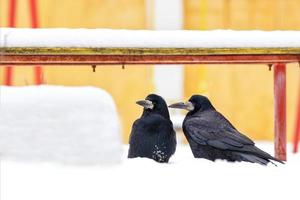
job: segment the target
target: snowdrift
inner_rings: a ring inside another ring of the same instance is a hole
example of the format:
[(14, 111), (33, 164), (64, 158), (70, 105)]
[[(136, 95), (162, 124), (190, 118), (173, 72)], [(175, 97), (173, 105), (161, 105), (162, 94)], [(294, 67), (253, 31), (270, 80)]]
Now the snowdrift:
[(27, 160), (36, 161), (56, 161), (73, 164), (93, 164), (114, 163), (120, 160), (122, 150), (120, 132), (120, 125), (115, 105), (113, 100), (109, 94), (103, 90), (91, 87), (71, 87), (49, 86), (31, 86), (29, 87), (0, 87), (0, 153), (2, 158), (6, 158), (25, 161)]

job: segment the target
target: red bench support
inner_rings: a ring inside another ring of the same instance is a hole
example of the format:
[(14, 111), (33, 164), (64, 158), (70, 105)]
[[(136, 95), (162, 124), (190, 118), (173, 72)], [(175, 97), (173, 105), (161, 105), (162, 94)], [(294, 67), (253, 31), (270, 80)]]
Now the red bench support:
[(286, 64), (282, 63), (278, 63), (274, 65), (274, 117), (275, 123), (274, 121), (275, 139), (275, 157), (281, 160), (286, 160)]
[[(16, 8), (17, 0), (11, 0), (9, 1), (8, 16), (8, 27), (15, 27), (16, 25)], [(4, 85), (9, 86), (13, 85), (12, 84), (13, 68), (12, 66), (8, 66), (4, 68)]]
[[(16, 27), (17, 4), (17, 0), (11, 0), (9, 1), (8, 16), (8, 27)], [(37, 28), (39, 27), (38, 18), (37, 5), (37, 1), (35, 0), (29, 0), (29, 8), (31, 19), (31, 27), (33, 28)], [(14, 69), (13, 71), (14, 66), (8, 66), (4, 68), (4, 85), (11, 86), (13, 83), (13, 75)], [(39, 85), (43, 83), (42, 77), (43, 71), (41, 66), (37, 65), (34, 69), (35, 81), (35, 85)]]
[(297, 101), (298, 107), (296, 113), (295, 129), (293, 141), (294, 145), (293, 146), (293, 153), (297, 153), (298, 151), (298, 145), (300, 137), (300, 86), (299, 84), (298, 93), (298, 103)]
[[(29, 4), (31, 19), (31, 27), (33, 28), (37, 28), (39, 27), (38, 16), (37, 5), (37, 1), (35, 0), (29, 0)], [(42, 84), (43, 83), (43, 79), (42, 77), (43, 71), (41, 66), (38, 65), (34, 67), (35, 80), (35, 84), (38, 85)]]

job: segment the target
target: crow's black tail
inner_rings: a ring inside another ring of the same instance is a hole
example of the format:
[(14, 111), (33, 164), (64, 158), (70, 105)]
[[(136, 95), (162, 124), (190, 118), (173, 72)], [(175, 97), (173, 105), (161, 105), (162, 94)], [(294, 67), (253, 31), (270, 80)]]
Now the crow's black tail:
[(265, 165), (270, 162), (271, 162), (271, 160), (278, 162), (282, 164), (284, 164), (284, 162), (276, 158), (265, 152), (257, 147), (253, 145), (249, 145), (243, 147), (242, 151), (238, 152), (241, 156), (249, 162), (253, 162)]
[(267, 165), (270, 161), (266, 159), (261, 158), (257, 156), (250, 154), (243, 153), (239, 153), (239, 154), (241, 158), (241, 160), (248, 162), (261, 164), (262, 165)]
[(252, 153), (262, 158), (275, 161), (281, 163), (281, 164), (285, 164), (284, 162), (274, 157), (260, 149), (255, 146), (254, 145), (254, 150), (256, 150)]

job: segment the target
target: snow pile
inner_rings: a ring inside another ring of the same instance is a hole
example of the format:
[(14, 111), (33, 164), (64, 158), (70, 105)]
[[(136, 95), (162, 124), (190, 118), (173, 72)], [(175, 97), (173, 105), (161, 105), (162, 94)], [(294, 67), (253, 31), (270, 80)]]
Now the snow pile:
[(58, 161), (66, 163), (91, 164), (114, 163), (120, 160), (122, 148), (120, 138), (120, 126), (115, 105), (113, 100), (109, 94), (103, 90), (91, 87), (70, 87), (48, 86), (32, 86), (28, 87), (0, 87), (0, 153), (3, 158), (10, 158), (18, 160), (29, 160)]
[[(300, 174), (299, 170), (300, 162), (300, 154), (292, 155), (288, 156), (289, 161), (284, 165), (280, 165), (276, 167), (271, 164), (266, 167), (257, 164), (245, 163), (230, 163), (223, 161), (212, 162), (204, 159), (194, 159), (188, 146), (179, 146), (176, 153), (171, 159), (171, 163), (167, 164), (161, 164), (145, 158), (130, 159), (126, 159), (126, 147), (124, 153), (123, 162), (119, 165), (111, 167), (100, 167), (96, 166), (82, 167), (46, 164), (19, 163), (8, 161), (2, 161), (1, 166), (2, 174), (1, 187), (1, 199), (6, 200), (26, 199), (35, 200), (44, 200), (65, 199), (80, 200), (84, 199), (93, 200), (105, 199), (106, 200), (124, 199), (137, 200), (182, 200), (186, 199), (213, 200), (260, 200), (299, 199), (299, 186)], [(273, 144), (259, 143), (259, 147), (271, 153), (273, 148)]]
[(124, 48), (128, 47), (151, 48), (233, 48), (254, 47), (252, 48), (264, 47), (268, 48), (289, 47), (300, 47), (300, 31), (243, 31), (223, 30), (201, 31), (190, 31), (186, 30), (164, 31), (136, 30), (121, 30), (99, 29), (65, 29), (61, 28), (49, 29), (0, 28), (0, 47), (85, 47), (96, 48), (115, 47)]

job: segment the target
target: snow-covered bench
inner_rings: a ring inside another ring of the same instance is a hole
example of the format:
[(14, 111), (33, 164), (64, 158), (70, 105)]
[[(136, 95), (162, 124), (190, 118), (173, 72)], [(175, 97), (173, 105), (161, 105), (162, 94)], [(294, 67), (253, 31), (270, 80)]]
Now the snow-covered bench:
[(300, 31), (237, 31), (225, 30), (203, 31), (156, 31), (134, 30), (87, 29), (26, 29), (0, 28), (0, 50), (2, 55), (1, 64), (101, 64), (171, 64), (228, 63), (261, 63), (272, 64), (278, 62), (297, 62), (299, 59), (300, 47)]
[(44, 64), (88, 64), (94, 67), (101, 64), (116, 64), (120, 65), (133, 64), (209, 64), (262, 63), (270, 66), (274, 66), (274, 79), (275, 117), (275, 157), (286, 160), (286, 63), (296, 62), (300, 61), (300, 31), (237, 31), (225, 30), (203, 31), (159, 31), (92, 29), (18, 29), (0, 28), (0, 64), (27, 65)]

